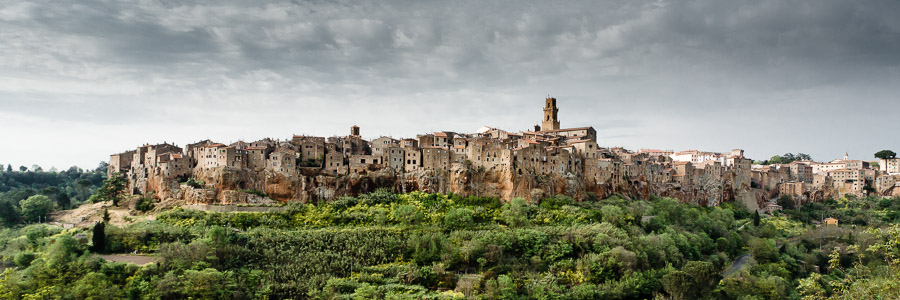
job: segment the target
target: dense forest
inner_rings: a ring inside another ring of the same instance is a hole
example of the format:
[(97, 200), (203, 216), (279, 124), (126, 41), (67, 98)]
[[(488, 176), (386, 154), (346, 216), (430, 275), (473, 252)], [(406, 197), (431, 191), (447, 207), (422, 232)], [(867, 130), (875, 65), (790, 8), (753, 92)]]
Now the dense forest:
[[(396, 194), (383, 190), (355, 197), (343, 197), (328, 203), (307, 204), (291, 203), (279, 210), (263, 213), (218, 213), (174, 209), (159, 213), (155, 219), (120, 227), (99, 223), (92, 228), (65, 229), (40, 223), (0, 230), (0, 256), (8, 268), (0, 276), (0, 299), (188, 299), (274, 299), (297, 298), (338, 299), (763, 299), (900, 299), (900, 226), (900, 198), (849, 198), (809, 203), (764, 217), (728, 202), (720, 207), (701, 207), (665, 198), (638, 200), (615, 197), (578, 202), (560, 194), (534, 203), (518, 198), (504, 204), (499, 199), (423, 193)], [(157, 261), (143, 266), (111, 262), (96, 256), (103, 253), (147, 253)], [(823, 226), (818, 222), (825, 217), (837, 218), (841, 226)]]
[(101, 163), (95, 170), (84, 170), (74, 166), (64, 171), (51, 170), (45, 171), (40, 167), (35, 165), (30, 169), (24, 166), (15, 169), (10, 165), (0, 165), (0, 224), (7, 226), (25, 223), (39, 223), (46, 220), (47, 215), (52, 211), (71, 208), (87, 201), (103, 183), (106, 178), (107, 163)]

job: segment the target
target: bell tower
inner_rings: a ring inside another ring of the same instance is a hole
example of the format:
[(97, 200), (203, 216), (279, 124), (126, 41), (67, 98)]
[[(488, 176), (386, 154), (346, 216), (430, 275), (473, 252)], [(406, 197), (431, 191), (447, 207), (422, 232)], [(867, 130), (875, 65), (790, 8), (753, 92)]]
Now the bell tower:
[(545, 105), (543, 109), (544, 116), (541, 127), (543, 131), (550, 130), (555, 130), (560, 129), (560, 123), (558, 119), (558, 109), (556, 105), (556, 98), (549, 97), (545, 99)]

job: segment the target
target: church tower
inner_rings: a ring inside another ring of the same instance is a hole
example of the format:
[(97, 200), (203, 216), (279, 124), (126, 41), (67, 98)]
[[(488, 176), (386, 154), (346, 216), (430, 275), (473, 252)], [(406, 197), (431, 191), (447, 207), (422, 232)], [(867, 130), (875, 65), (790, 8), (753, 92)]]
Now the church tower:
[(545, 98), (545, 105), (543, 109), (544, 115), (541, 128), (545, 131), (550, 130), (555, 130), (560, 129), (560, 123), (557, 116), (558, 110), (556, 103), (556, 99), (551, 97)]

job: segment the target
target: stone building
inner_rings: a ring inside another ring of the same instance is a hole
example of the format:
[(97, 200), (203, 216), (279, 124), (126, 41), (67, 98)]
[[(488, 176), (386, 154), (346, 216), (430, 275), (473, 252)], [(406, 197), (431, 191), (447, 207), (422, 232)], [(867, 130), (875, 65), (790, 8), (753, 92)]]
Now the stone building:
[(255, 172), (259, 172), (263, 171), (266, 167), (267, 162), (269, 155), (275, 148), (270, 147), (264, 147), (252, 146), (244, 149), (247, 153), (247, 157), (245, 161), (245, 166)]
[(421, 170), (422, 166), (422, 151), (417, 147), (412, 146), (408, 147), (403, 147), (404, 151), (405, 159), (405, 163), (404, 168), (405, 172), (413, 172)]
[(808, 164), (806, 164), (799, 162), (793, 162), (789, 164), (789, 168), (792, 180), (807, 183), (812, 183), (813, 179), (812, 177), (813, 175), (812, 167)]
[(890, 174), (900, 174), (900, 158), (893, 158), (889, 159), (879, 159), (879, 169)]
[(391, 147), (399, 147), (399, 141), (390, 137), (386, 137), (382, 136), (382, 137), (372, 140), (371, 147), (373, 155), (380, 155), (384, 154), (385, 150)]
[(424, 170), (449, 170), (450, 166), (450, 153), (448, 149), (444, 147), (436, 146), (427, 146), (422, 148), (422, 166)]
[(414, 139), (406, 138), (408, 139), (402, 139), (400, 142), (400, 146), (404, 148), (418, 148), (419, 146), (418, 140)]
[(266, 169), (272, 171), (295, 175), (299, 173), (299, 171), (297, 163), (299, 159), (299, 153), (293, 148), (282, 145), (278, 147), (272, 152), (267, 160)]
[(549, 97), (545, 99), (545, 105), (543, 109), (544, 116), (541, 127), (544, 130), (556, 130), (560, 129), (560, 123), (558, 119), (558, 109), (556, 105), (556, 98)]
[(325, 146), (326, 140), (322, 137), (315, 137), (299, 135), (294, 135), (291, 140), (291, 144), (297, 147), (301, 159), (304, 163), (304, 166), (316, 165), (316, 161), (320, 162), (324, 159), (326, 151)]
[(340, 151), (326, 153), (325, 157), (324, 168), (326, 174), (335, 175), (345, 175), (349, 173), (349, 167), (347, 159)]
[(131, 168), (132, 163), (131, 162), (134, 157), (135, 150), (131, 150), (122, 153), (116, 154), (111, 155), (107, 170), (108, 174), (107, 173), (108, 177), (112, 177), (115, 173), (127, 173)]
[(382, 159), (386, 167), (390, 167), (396, 172), (401, 172), (405, 171), (405, 159), (406, 157), (404, 148), (394, 145), (387, 148), (383, 150)]
[[(573, 184), (570, 188), (611, 193), (645, 191), (649, 186), (654, 191), (672, 191), (676, 196), (702, 198), (703, 205), (717, 205), (725, 196), (724, 190), (749, 194), (752, 179), (754, 187), (772, 190), (792, 179), (789, 166), (780, 170), (750, 167), (750, 160), (743, 157), (743, 150), (735, 149), (728, 153), (705, 152), (697, 150), (679, 152), (644, 149), (636, 153), (620, 147), (603, 148), (596, 142), (597, 134), (593, 127), (560, 128), (555, 98), (546, 98), (544, 104), (544, 120), (532, 131), (510, 132), (486, 126), (471, 134), (439, 131), (399, 140), (389, 137), (380, 137), (371, 141), (363, 140), (358, 126), (352, 126), (348, 136), (323, 137), (296, 135), (285, 141), (268, 138), (249, 143), (240, 141), (227, 145), (207, 140), (187, 145), (185, 150), (166, 144), (142, 146), (135, 150), (110, 156), (110, 172), (127, 172), (130, 186), (135, 193), (157, 188), (150, 179), (154, 176), (201, 177), (214, 189), (223, 179), (215, 176), (260, 176), (243, 182), (250, 185), (267, 184), (273, 171), (305, 185), (296, 187), (303, 190), (307, 182), (329, 182), (329, 179), (312, 179), (311, 176), (372, 176), (391, 175), (408, 185), (435, 189), (434, 182), (423, 181), (422, 171), (455, 171), (459, 174), (480, 174), (497, 181), (489, 185), (492, 189), (504, 189), (507, 196), (534, 188), (522, 186), (537, 179), (566, 185)], [(839, 185), (828, 176), (816, 177), (809, 174), (810, 165), (796, 166), (795, 177), (826, 187)], [(863, 182), (874, 181), (878, 188), (889, 188), (890, 182), (881, 175), (862, 173)], [(437, 185), (450, 182), (450, 173), (438, 172), (423, 177), (431, 180), (437, 176)], [(312, 197), (325, 197), (329, 194), (320, 186)], [(464, 183), (465, 175), (456, 183)]]
[(368, 154), (359, 154), (355, 155), (351, 155), (349, 158), (349, 169), (350, 173), (361, 174), (365, 174), (369, 171), (377, 170), (382, 167), (382, 163), (381, 156), (377, 156)]

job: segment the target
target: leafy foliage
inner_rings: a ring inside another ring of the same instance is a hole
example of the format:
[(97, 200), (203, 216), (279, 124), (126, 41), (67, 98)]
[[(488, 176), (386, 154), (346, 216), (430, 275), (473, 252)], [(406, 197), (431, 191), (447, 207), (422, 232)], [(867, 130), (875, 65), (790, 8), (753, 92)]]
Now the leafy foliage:
[(125, 186), (127, 182), (123, 175), (121, 173), (117, 173), (106, 179), (103, 184), (98, 190), (89, 200), (94, 203), (101, 202), (110, 201), (114, 206), (118, 206), (119, 201), (121, 200), (125, 193)]
[(873, 155), (877, 158), (884, 159), (891, 159), (896, 158), (897, 155), (896, 152), (889, 150), (882, 150), (877, 152)]
[[(504, 204), (493, 198), (467, 197), (417, 192), (399, 195), (383, 190), (357, 197), (345, 197), (317, 205), (293, 205), (284, 211), (264, 213), (216, 213), (177, 209), (159, 214), (156, 219), (120, 227), (98, 224), (91, 230), (37, 225), (0, 231), (0, 256), (17, 266), (0, 275), (0, 298), (260, 299), (349, 298), (422, 299), (472, 298), (481, 299), (735, 299), (864, 298), (872, 293), (896, 298), (898, 256), (898, 225), (868, 229), (848, 226), (821, 228), (806, 220), (808, 214), (871, 211), (872, 224), (887, 225), (888, 210), (900, 204), (900, 199), (859, 199), (785, 209), (783, 216), (763, 217), (754, 225), (755, 215), (729, 203), (719, 207), (700, 207), (665, 198), (631, 201), (617, 196), (595, 201), (579, 202), (557, 195), (533, 204), (520, 198)], [(109, 262), (86, 253), (89, 245), (97, 246), (99, 236), (105, 236), (105, 251), (112, 253), (151, 253), (159, 262), (142, 266)]]

